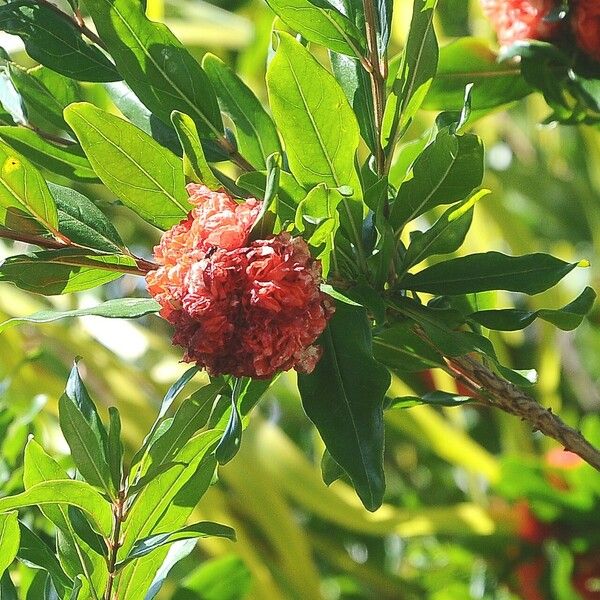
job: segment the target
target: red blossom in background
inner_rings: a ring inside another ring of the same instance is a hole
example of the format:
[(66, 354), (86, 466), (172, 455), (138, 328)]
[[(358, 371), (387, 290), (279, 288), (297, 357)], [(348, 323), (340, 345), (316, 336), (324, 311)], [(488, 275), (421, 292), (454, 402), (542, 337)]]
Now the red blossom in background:
[(572, 26), (578, 46), (587, 54), (596, 61), (600, 61), (600, 2), (597, 0), (578, 0), (574, 5), (572, 13)]
[(226, 192), (214, 192), (203, 186), (189, 185), (190, 200), (195, 206), (186, 219), (165, 233), (155, 251), (155, 258), (162, 267), (146, 275), (148, 290), (162, 306), (161, 315), (176, 327), (172, 342), (187, 349), (183, 360), (205, 366), (212, 375), (226, 374), (264, 378), (295, 367), (299, 372), (311, 372), (320, 358), (321, 348), (312, 344), (326, 327), (327, 321), (333, 312), (333, 302), (320, 291), (321, 264), (312, 258), (304, 240), (283, 233), (268, 240), (258, 240), (248, 244), (248, 234), (260, 211), (261, 203), (254, 198), (238, 205)]
[(481, 0), (483, 11), (492, 23), (501, 46), (508, 46), (516, 42), (529, 39), (538, 40), (550, 40), (555, 36), (558, 30), (559, 24), (546, 21), (545, 19), (556, 6), (556, 0)]

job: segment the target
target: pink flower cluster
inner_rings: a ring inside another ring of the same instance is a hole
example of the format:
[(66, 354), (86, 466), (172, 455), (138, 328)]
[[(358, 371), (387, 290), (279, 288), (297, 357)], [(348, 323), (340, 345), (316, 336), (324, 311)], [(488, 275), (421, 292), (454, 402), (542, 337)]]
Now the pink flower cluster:
[(282, 233), (270, 239), (248, 242), (249, 233), (260, 212), (261, 202), (253, 198), (238, 204), (225, 192), (214, 192), (202, 185), (190, 184), (187, 189), (194, 208), (185, 220), (163, 234), (160, 244), (155, 248), (155, 259), (162, 266), (146, 275), (148, 291), (161, 305), (161, 315), (175, 327), (173, 342), (187, 349), (183, 360), (205, 366), (211, 375), (226, 374), (264, 378), (292, 368), (305, 373), (312, 372), (321, 355), (321, 348), (313, 344), (324, 329), (334, 310), (333, 302), (320, 290), (321, 264), (312, 258), (304, 240)]

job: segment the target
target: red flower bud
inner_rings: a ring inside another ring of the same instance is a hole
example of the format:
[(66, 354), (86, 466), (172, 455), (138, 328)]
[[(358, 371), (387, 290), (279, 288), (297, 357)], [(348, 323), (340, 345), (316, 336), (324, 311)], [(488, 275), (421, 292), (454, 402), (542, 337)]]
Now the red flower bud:
[(203, 186), (189, 185), (190, 201), (196, 206), (186, 219), (165, 233), (155, 251), (155, 259), (162, 266), (146, 276), (148, 290), (162, 306), (161, 315), (176, 327), (172, 342), (187, 349), (184, 360), (204, 366), (213, 375), (226, 374), (264, 378), (292, 368), (307, 373), (313, 370), (321, 355), (321, 349), (313, 344), (324, 329), (334, 309), (332, 300), (320, 291), (321, 264), (312, 258), (304, 240), (283, 233), (268, 240), (258, 240), (248, 244), (248, 234), (260, 211), (261, 203), (254, 198), (238, 205), (226, 192), (214, 192)]
[(556, 0), (481, 0), (483, 11), (490, 20), (497, 34), (498, 40), (501, 46), (508, 46), (516, 42), (529, 39), (538, 40), (550, 40), (556, 35), (559, 25), (544, 20), (556, 5)]
[(600, 61), (600, 2), (597, 0), (578, 0), (574, 3), (572, 19), (572, 26), (578, 46), (588, 55), (596, 61)]

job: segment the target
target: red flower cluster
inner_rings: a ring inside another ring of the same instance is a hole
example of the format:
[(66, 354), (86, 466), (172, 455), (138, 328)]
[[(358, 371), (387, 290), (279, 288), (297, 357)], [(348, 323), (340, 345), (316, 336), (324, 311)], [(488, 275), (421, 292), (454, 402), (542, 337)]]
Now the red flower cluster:
[(578, 46), (588, 55), (595, 60), (600, 62), (600, 2), (597, 0), (577, 0), (574, 4), (572, 18), (572, 26)]
[(556, 0), (481, 0), (484, 13), (491, 21), (497, 34), (499, 42), (502, 46), (508, 46), (516, 42), (528, 39), (541, 40), (551, 40), (558, 31), (558, 24), (549, 22), (545, 19), (556, 5)]
[(155, 259), (162, 266), (146, 275), (148, 289), (161, 305), (161, 315), (176, 327), (172, 342), (187, 349), (183, 360), (205, 366), (212, 375), (226, 374), (264, 378), (292, 368), (307, 373), (313, 370), (321, 355), (321, 348), (312, 344), (322, 332), (334, 310), (333, 302), (320, 291), (321, 264), (312, 258), (304, 240), (283, 233), (267, 240), (259, 240), (248, 244), (248, 234), (260, 211), (261, 203), (254, 198), (238, 205), (226, 192), (213, 192), (204, 186), (189, 184), (190, 200), (195, 206), (186, 219), (165, 233), (155, 251)]

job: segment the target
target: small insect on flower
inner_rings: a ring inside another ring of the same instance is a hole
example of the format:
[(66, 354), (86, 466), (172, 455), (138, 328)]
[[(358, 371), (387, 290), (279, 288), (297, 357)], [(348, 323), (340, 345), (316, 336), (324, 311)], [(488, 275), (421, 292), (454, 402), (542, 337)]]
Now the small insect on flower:
[(253, 198), (239, 204), (224, 191), (215, 192), (202, 185), (190, 184), (187, 189), (194, 208), (184, 220), (163, 234), (160, 244), (155, 249), (155, 260), (162, 266), (146, 275), (148, 291), (161, 305), (161, 315), (174, 326), (173, 343), (186, 348), (184, 360), (204, 366), (211, 375), (223, 374), (267, 378), (278, 372), (294, 368), (300, 372), (309, 373), (315, 368), (323, 350), (314, 344), (334, 311), (333, 301), (319, 289), (322, 277), (320, 262), (312, 258), (304, 239), (283, 233), (268, 239), (249, 242), (249, 233), (260, 212), (261, 202)]

